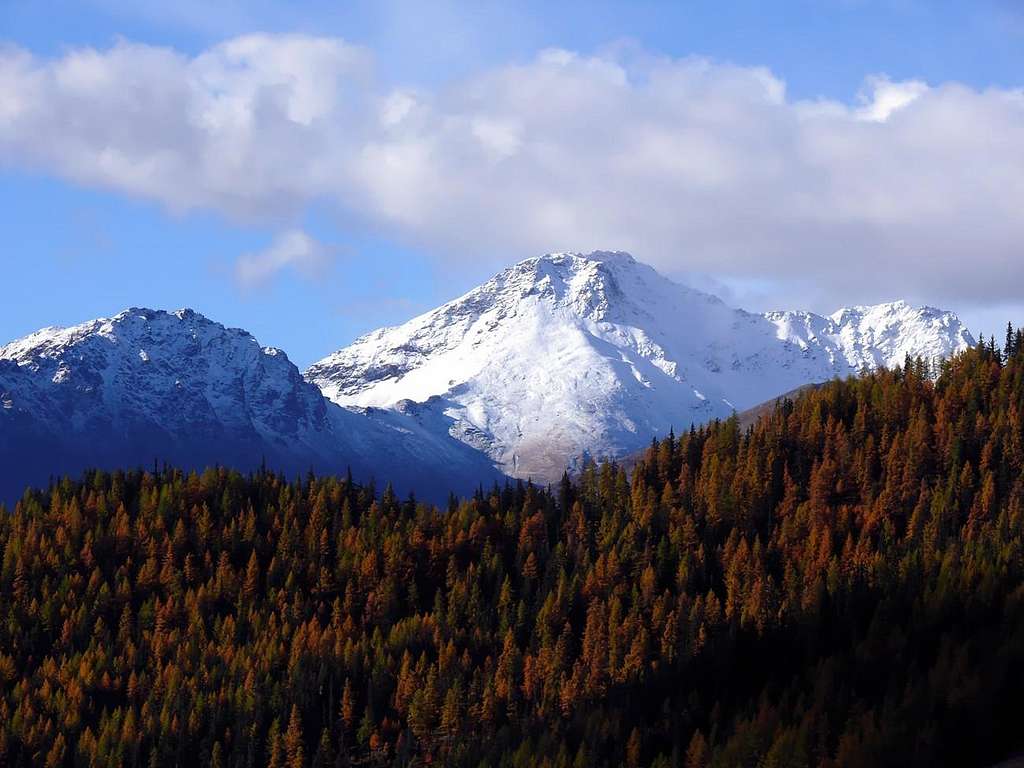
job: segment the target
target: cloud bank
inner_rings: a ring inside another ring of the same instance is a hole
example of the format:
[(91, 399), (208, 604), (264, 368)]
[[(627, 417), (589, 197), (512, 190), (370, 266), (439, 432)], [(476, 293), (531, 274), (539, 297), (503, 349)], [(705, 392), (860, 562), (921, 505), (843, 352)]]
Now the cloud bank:
[[(376, 79), (372, 52), (338, 39), (288, 35), (252, 35), (230, 39), (191, 58), (171, 49), (121, 42), (106, 50), (79, 49), (45, 60), (17, 47), (0, 48), (0, 161), (160, 202), (175, 211), (212, 210), (240, 219), (292, 221), (309, 205), (326, 203), (341, 215), (446, 258), (502, 261), (559, 249), (622, 248), (665, 270), (699, 272), (746, 280), (811, 283), (824, 300), (877, 299), (910, 293), (937, 302), (1013, 302), (1024, 293), (1024, 91), (869, 78), (849, 102), (788, 100), (784, 82), (767, 69), (735, 66), (699, 58), (671, 59), (636, 52), (591, 56), (556, 49), (429, 91), (391, 86)], [(257, 280), (280, 259), (267, 253), (239, 263), (239, 280)]]

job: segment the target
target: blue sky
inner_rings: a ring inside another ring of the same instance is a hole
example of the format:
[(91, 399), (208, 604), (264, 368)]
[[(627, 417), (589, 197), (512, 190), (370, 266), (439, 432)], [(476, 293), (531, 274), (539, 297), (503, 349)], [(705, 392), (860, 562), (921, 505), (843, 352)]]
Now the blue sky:
[[(1017, 148), (1018, 89), (1024, 84), (1024, 18), (1012, 2), (829, 1), (806, 2), (324, 3), (147, 3), (4, 0), (0, 8), (0, 92), (13, 93), (11, 131), (0, 128), (0, 208), (6, 236), (0, 268), (6, 288), (0, 318), (0, 341), (46, 325), (74, 323), (132, 306), (193, 307), (219, 321), (247, 328), (304, 366), (377, 326), (398, 322), (462, 292), (509, 262), (546, 250), (623, 246), (670, 275), (718, 290), (742, 306), (831, 309), (841, 304), (905, 297), (958, 310), (970, 323), (996, 333), (1005, 319), (1024, 320), (1017, 216), (1024, 163)], [(199, 113), (225, 94), (246, 110), (240, 142), (253, 141), (230, 171), (188, 165), (214, 150), (231, 155), (233, 134), (174, 122), (176, 98)], [(605, 158), (633, 146), (652, 147), (649, 164), (626, 168)], [(279, 247), (288, 232), (301, 232), (310, 246), (297, 252)], [(261, 41), (237, 54), (229, 43), (255, 33)], [(118, 97), (133, 91), (160, 94), (163, 102)], [(245, 260), (260, 265), (259, 279), (242, 279)], [(96, 49), (99, 63), (81, 64), (82, 48)], [(366, 123), (365, 114), (380, 111), (382, 123)], [(36, 90), (34, 76), (57, 84)], [(302, 35), (284, 49), (281, 38)]]

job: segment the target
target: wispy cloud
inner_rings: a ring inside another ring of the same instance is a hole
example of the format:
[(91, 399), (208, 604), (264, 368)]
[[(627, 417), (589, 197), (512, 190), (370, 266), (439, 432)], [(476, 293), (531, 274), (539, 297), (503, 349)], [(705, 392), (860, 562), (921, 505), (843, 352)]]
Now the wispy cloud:
[(265, 286), (283, 270), (292, 269), (309, 278), (316, 278), (328, 265), (332, 257), (332, 250), (317, 241), (301, 230), (289, 230), (277, 236), (268, 248), (262, 251), (244, 254), (237, 259), (234, 266), (234, 277), (238, 285), (246, 291)]

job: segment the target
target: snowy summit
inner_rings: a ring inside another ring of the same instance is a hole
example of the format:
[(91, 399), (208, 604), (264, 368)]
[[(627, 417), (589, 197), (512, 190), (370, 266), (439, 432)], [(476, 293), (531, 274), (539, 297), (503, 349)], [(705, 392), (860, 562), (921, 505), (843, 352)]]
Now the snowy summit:
[(266, 464), (271, 468), (294, 473), (310, 470), (342, 474), (350, 467), (358, 479), (369, 480), (376, 474), (395, 483), (401, 493), (412, 490), (429, 498), (444, 499), (451, 490), (470, 492), (478, 482), (501, 479), (489, 459), (447, 435), (446, 425), (405, 416), (394, 410), (350, 410), (328, 402), (279, 349), (262, 346), (246, 331), (226, 327), (188, 309), (170, 312), (134, 307), (110, 318), (102, 318), (68, 328), (46, 328), (0, 348), (0, 460), (9, 471), (0, 481), (0, 500), (21, 492), (29, 482), (44, 483), (50, 474), (78, 474), (87, 467), (151, 467), (155, 461), (199, 469), (214, 464), (245, 470)]
[(585, 457), (620, 457), (647, 444), (653, 436), (747, 408), (804, 384), (856, 373), (862, 369), (901, 364), (907, 354), (933, 359), (948, 356), (974, 343), (955, 314), (930, 308), (914, 308), (903, 302), (842, 309), (827, 317), (807, 312), (752, 313), (729, 307), (718, 298), (675, 283), (624, 252), (554, 253), (522, 261), (460, 297), (397, 327), (376, 330), (310, 367), (305, 376), (335, 402), (347, 406), (373, 406), (447, 417), (452, 436), (485, 452), (507, 474), (549, 482)]

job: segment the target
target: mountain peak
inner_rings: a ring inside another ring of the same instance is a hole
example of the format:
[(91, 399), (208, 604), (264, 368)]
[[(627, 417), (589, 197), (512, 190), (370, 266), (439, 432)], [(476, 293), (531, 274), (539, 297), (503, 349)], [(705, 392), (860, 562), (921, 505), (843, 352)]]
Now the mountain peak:
[(592, 271), (604, 268), (618, 269), (639, 266), (643, 266), (628, 253), (615, 251), (595, 251), (590, 253), (574, 252), (552, 252), (522, 260), (498, 273), (493, 279), (526, 274), (536, 274), (541, 276), (555, 274), (566, 276), (586, 271)]
[[(44, 328), (0, 348), (0, 358), (17, 360), (21, 365), (44, 359), (57, 359), (72, 348), (83, 349), (87, 347), (105, 350), (104, 354), (132, 346), (147, 345), (157, 347), (164, 345), (180, 345), (183, 339), (196, 339), (201, 335), (207, 344), (212, 338), (223, 336), (239, 343), (257, 345), (256, 340), (247, 332), (241, 329), (226, 327), (191, 309), (181, 309), (173, 312), (143, 307), (130, 307), (110, 317), (102, 317), (72, 326), (53, 326)], [(96, 347), (102, 341), (108, 342)]]
[(855, 305), (841, 308), (828, 316), (837, 323), (841, 324), (853, 317), (862, 317), (872, 316), (876, 318), (891, 317), (905, 317), (914, 316), (923, 318), (942, 319), (957, 319), (954, 313), (928, 305), (916, 306), (902, 299), (870, 305)]
[(892, 301), (867, 305), (861, 304), (842, 307), (831, 314), (829, 318), (840, 324), (847, 322), (852, 318), (861, 318), (868, 315), (872, 315), (876, 317), (893, 316), (916, 312), (923, 313), (932, 309), (927, 307), (917, 308), (912, 307), (907, 301), (899, 299)]
[(185, 307), (175, 310), (167, 310), (138, 306), (131, 306), (109, 318), (101, 318), (97, 320), (123, 321), (133, 319), (139, 319), (149, 321), (154, 320), (175, 318), (180, 321), (189, 320), (219, 325), (202, 314), (190, 308)]
[(358, 414), (328, 402), (279, 349), (264, 347), (247, 331), (223, 326), (190, 309), (171, 311), (132, 307), (109, 318), (101, 318), (67, 328), (46, 328), (0, 348), (0, 459), (10, 472), (0, 480), (0, 500), (53, 472), (79, 472), (86, 466), (121, 466), (167, 460), (192, 468), (220, 464), (246, 470), (264, 462), (287, 471), (323, 470), (340, 473), (347, 465), (362, 479), (380, 471), (408, 490), (443, 499), (451, 489), (465, 489), (481, 480), (501, 478), (487, 458), (449, 437), (443, 429), (392, 413)]
[(558, 278), (564, 280), (570, 280), (579, 275), (586, 274), (609, 279), (612, 275), (635, 270), (643, 271), (651, 269), (638, 262), (628, 253), (615, 251), (595, 251), (590, 253), (570, 252), (553, 252), (523, 260), (500, 272), (491, 279), (503, 286), (510, 284), (518, 284), (524, 277), (538, 280)]
[(632, 255), (623, 251), (611, 251), (598, 250), (589, 252), (551, 252), (539, 257), (525, 260), (526, 262), (535, 261), (548, 261), (554, 263), (563, 263), (577, 261), (616, 264), (634, 264), (638, 263)]
[(679, 285), (624, 252), (598, 251), (590, 253), (556, 252), (518, 262), (459, 298), (398, 326), (370, 333), (312, 366), (305, 375), (331, 399), (342, 405), (394, 408), (441, 414), (450, 421), (450, 434), (486, 452), (506, 473), (552, 482), (580, 456), (618, 457), (643, 446), (654, 436), (750, 407), (803, 384), (853, 374), (865, 367), (900, 364), (907, 352), (934, 358), (966, 347), (969, 338), (953, 314), (913, 309), (904, 302), (842, 310), (829, 318), (806, 312), (750, 313), (730, 308), (716, 297)]

